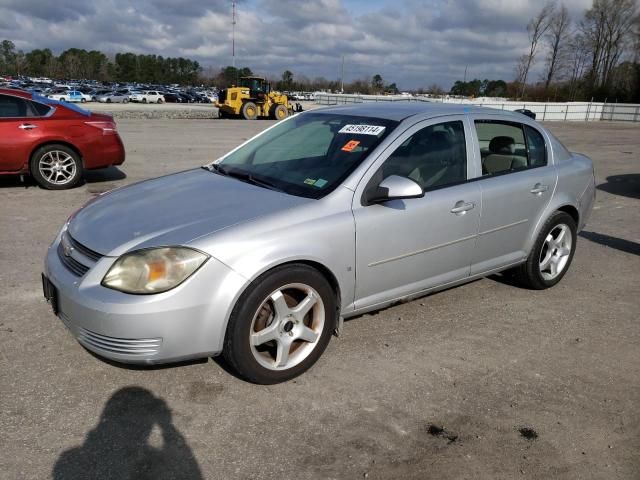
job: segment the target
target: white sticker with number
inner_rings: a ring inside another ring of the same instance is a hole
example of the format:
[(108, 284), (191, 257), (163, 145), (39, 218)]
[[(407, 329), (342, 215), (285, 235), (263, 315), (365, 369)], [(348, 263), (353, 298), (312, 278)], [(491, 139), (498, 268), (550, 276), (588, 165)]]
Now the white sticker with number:
[(368, 125), (353, 125), (349, 124), (344, 126), (338, 133), (371, 135), (377, 136), (384, 132), (386, 127), (382, 126)]

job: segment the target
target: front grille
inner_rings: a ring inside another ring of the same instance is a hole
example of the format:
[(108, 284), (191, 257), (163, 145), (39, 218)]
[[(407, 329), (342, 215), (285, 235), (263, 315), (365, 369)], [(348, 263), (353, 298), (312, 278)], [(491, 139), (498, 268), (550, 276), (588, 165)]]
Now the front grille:
[(81, 244), (73, 238), (65, 231), (58, 246), (57, 251), (59, 257), (62, 263), (76, 276), (82, 276), (98, 261), (104, 256)]
[(96, 262), (104, 256), (92, 250), (83, 245), (78, 242), (70, 235), (66, 233), (67, 237), (69, 240), (72, 246), (82, 254), (88, 258)]
[(81, 263), (74, 258), (70, 256), (65, 255), (62, 243), (58, 244), (57, 252), (59, 257), (61, 261), (71, 272), (77, 276), (83, 276), (89, 269), (89, 267)]
[(78, 340), (90, 346), (100, 350), (118, 354), (135, 355), (143, 356), (156, 354), (160, 349), (162, 342), (162, 338), (140, 339), (129, 339), (112, 337), (99, 334), (92, 332), (81, 327), (77, 327), (77, 332)]

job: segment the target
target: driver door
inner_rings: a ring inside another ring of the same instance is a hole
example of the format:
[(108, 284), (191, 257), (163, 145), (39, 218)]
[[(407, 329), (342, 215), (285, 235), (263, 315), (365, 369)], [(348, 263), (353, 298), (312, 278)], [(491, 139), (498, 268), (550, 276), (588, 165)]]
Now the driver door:
[[(480, 189), (477, 182), (466, 182), (478, 175), (473, 159), (474, 151), (468, 123), (463, 116), (451, 116), (420, 122), (399, 137), (381, 156), (363, 178), (354, 197), (353, 211), (356, 228), (356, 309), (374, 306), (437, 286), (463, 279), (469, 276), (474, 247), (478, 231), (480, 208)], [(366, 189), (374, 188), (391, 174), (411, 178), (425, 190), (424, 198), (396, 200), (365, 206)]]

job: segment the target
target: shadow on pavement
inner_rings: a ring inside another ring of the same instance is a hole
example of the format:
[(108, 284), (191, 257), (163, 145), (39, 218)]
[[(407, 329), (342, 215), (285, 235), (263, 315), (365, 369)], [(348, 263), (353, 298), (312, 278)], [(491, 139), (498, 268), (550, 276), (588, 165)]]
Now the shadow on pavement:
[(640, 199), (640, 174), (625, 174), (621, 175), (616, 175), (607, 177), (607, 181), (597, 186), (598, 189), (609, 193), (633, 198)]
[(123, 171), (116, 167), (112, 166), (110, 167), (93, 170), (84, 170), (84, 179), (86, 183), (93, 183), (113, 181), (125, 179), (126, 175)]
[(578, 235), (593, 242), (631, 254), (640, 256), (640, 244), (635, 242), (594, 232), (583, 231)]
[[(202, 474), (195, 458), (183, 435), (173, 426), (171, 412), (164, 400), (155, 396), (149, 390), (139, 387), (125, 387), (113, 394), (106, 404), (97, 426), (87, 434), (83, 445), (73, 448), (62, 453), (55, 464), (52, 474), (53, 480), (82, 479), (203, 479)], [(158, 435), (152, 435), (157, 426)]]
[[(111, 182), (124, 179), (126, 178), (126, 174), (117, 167), (112, 166), (110, 167), (93, 170), (85, 170), (83, 174), (84, 179), (80, 185), (85, 184), (98, 184), (104, 182)], [(0, 188), (39, 188), (37, 184), (30, 175), (26, 174), (22, 175), (0, 175)]]

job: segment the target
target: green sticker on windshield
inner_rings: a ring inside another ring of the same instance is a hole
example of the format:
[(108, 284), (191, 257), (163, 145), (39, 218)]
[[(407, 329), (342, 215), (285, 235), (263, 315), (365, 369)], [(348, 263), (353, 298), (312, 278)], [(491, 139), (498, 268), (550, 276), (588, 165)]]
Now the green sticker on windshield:
[(328, 181), (323, 179), (319, 179), (315, 182), (314, 186), (321, 188), (325, 186), (328, 182)]
[(308, 178), (304, 180), (304, 183), (308, 185), (313, 185), (317, 182), (315, 181), (317, 180)]

